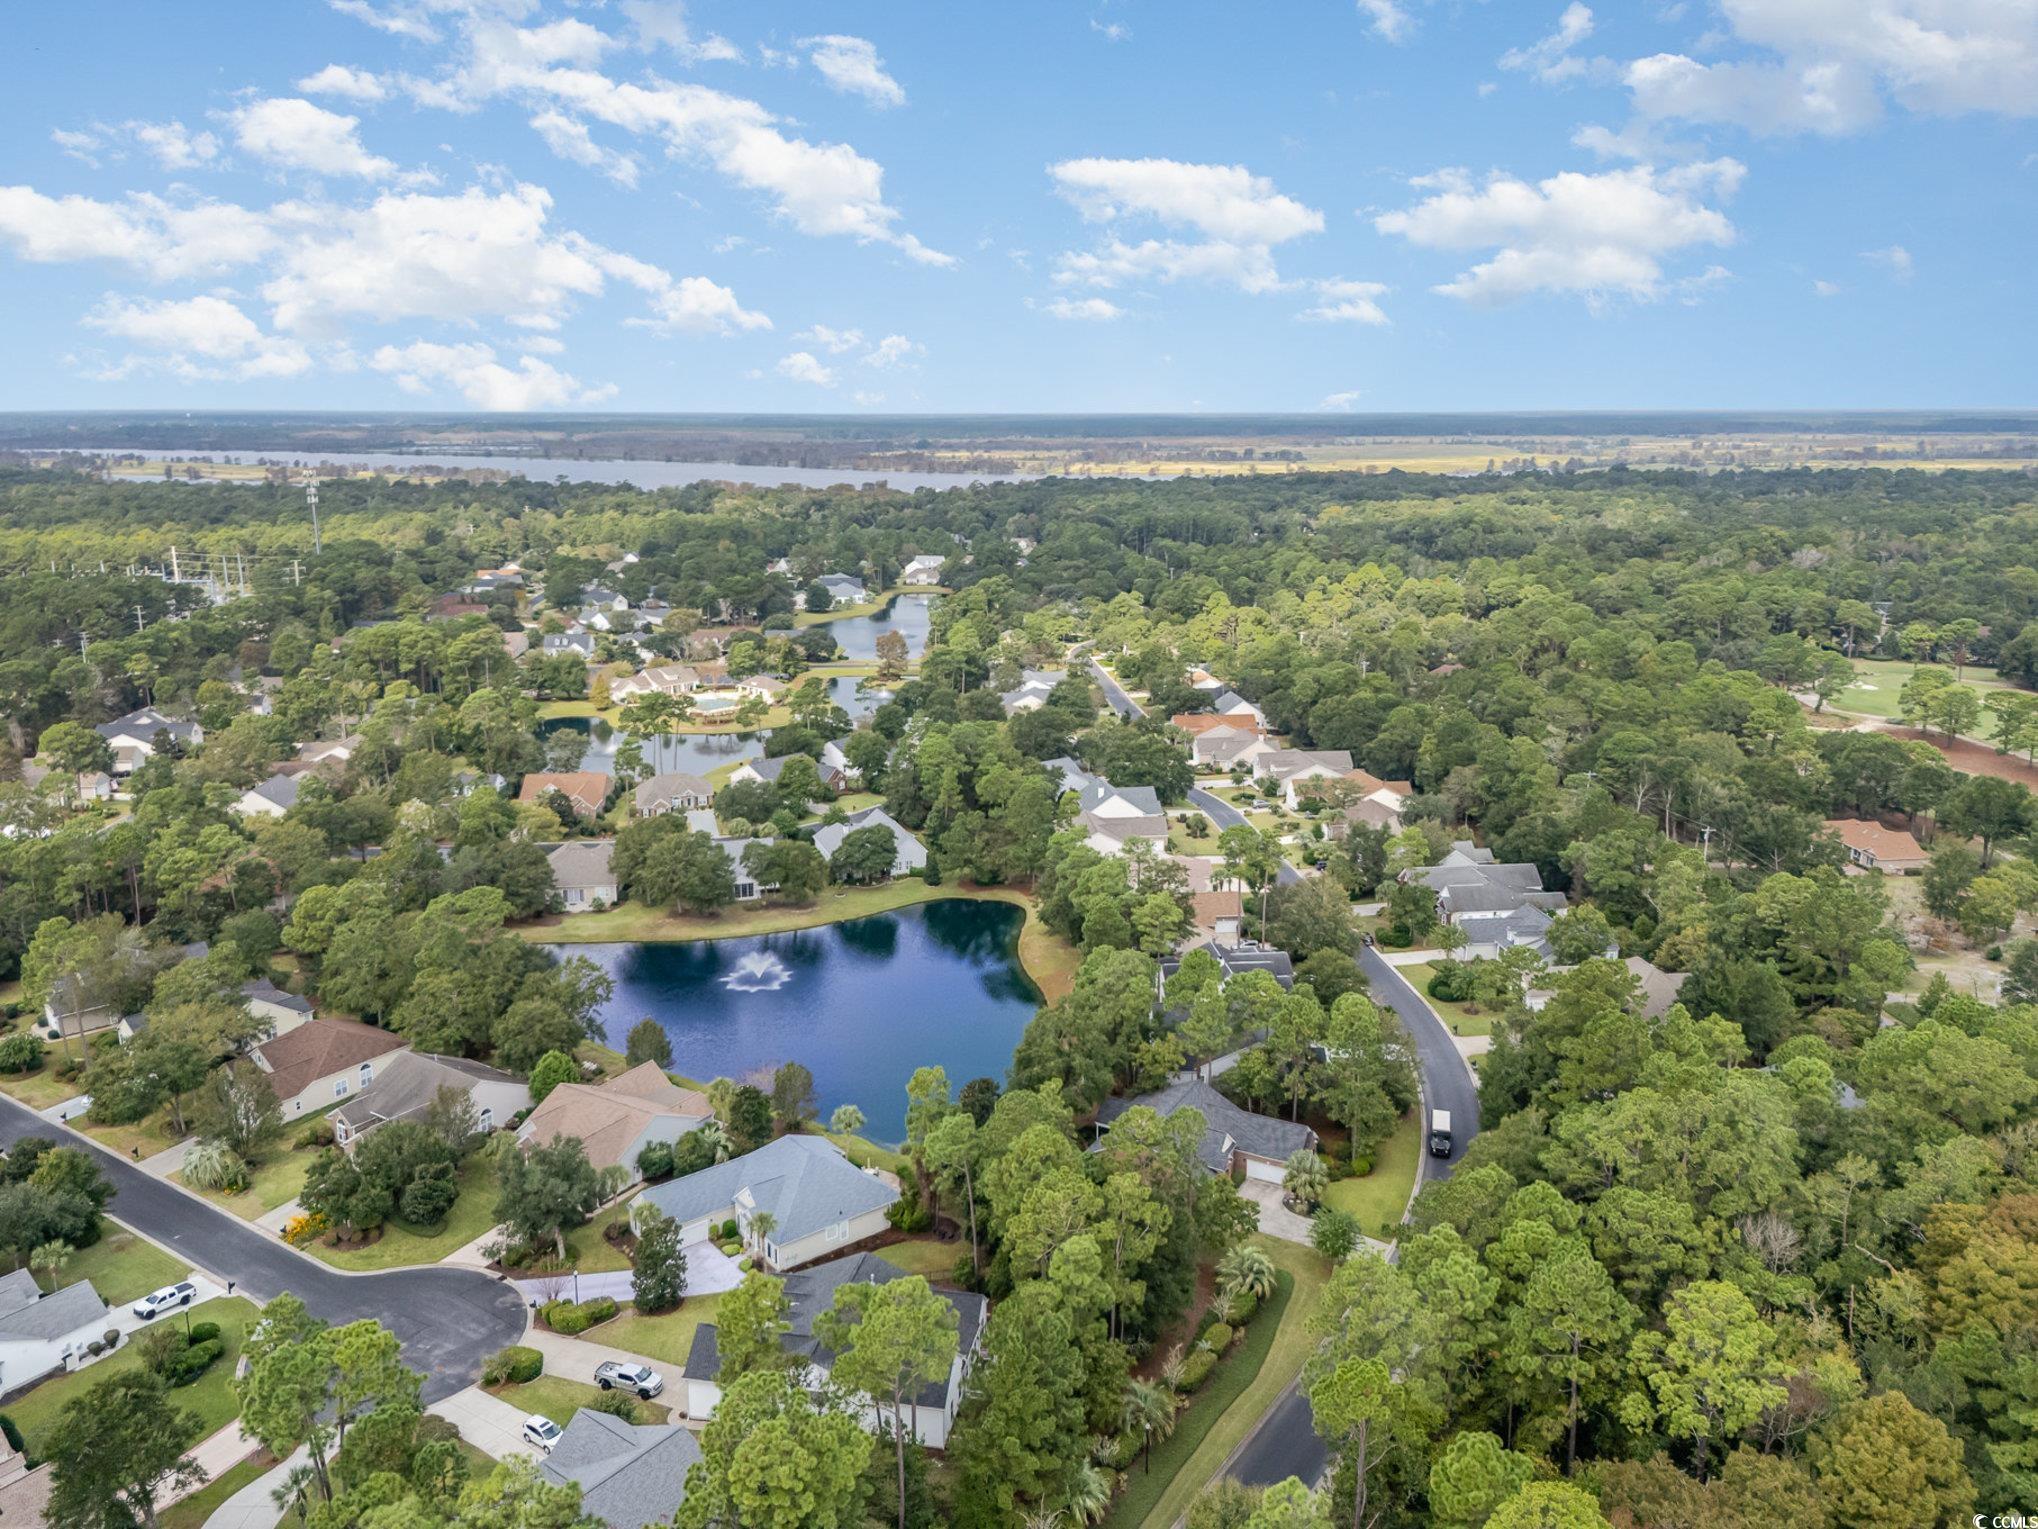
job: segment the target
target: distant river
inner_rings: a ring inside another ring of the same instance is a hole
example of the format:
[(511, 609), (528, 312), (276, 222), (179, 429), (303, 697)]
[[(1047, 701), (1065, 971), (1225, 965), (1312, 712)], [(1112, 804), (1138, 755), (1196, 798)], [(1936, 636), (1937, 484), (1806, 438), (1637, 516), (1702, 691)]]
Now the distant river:
[(758, 937), (677, 943), (552, 946), (559, 956), (584, 956), (601, 966), (615, 981), (615, 995), (600, 1016), (609, 1043), (620, 1049), (631, 1026), (647, 1015), (656, 1019), (672, 1039), (675, 1071), (705, 1081), (720, 1075), (769, 1086), (768, 1071), (793, 1059), (811, 1069), (823, 1120), (839, 1103), (855, 1103), (864, 1113), (871, 1138), (896, 1143), (904, 1138), (905, 1085), (916, 1067), (941, 1064), (955, 1088), (980, 1075), (1004, 1082), (1013, 1052), (1041, 997), (1017, 960), (1023, 910), (997, 902), (951, 899), (814, 929)]
[[(282, 452), (88, 448), (65, 446), (63, 451), (147, 459), (286, 464), (303, 469), (325, 464), (402, 472), (426, 465), (453, 469), (485, 468), (518, 474), (533, 480), (608, 483), (653, 489), (716, 481), (766, 487), (789, 486), (818, 488), (883, 484), (897, 490), (962, 488), (974, 483), (1030, 481), (1031, 476), (922, 472), (879, 472), (846, 468), (801, 468), (713, 462), (670, 462), (634, 459), (563, 459), (424, 451), (412, 453)], [(112, 476), (140, 481), (163, 481), (157, 473), (115, 472)]]

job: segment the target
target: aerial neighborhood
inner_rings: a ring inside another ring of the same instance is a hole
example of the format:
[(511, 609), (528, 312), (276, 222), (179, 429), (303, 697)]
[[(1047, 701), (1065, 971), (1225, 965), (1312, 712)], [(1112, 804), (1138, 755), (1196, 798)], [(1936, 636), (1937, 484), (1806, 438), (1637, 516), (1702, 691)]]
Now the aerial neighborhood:
[[(1968, 773), (1973, 742), (1948, 742), (1941, 660), (2029, 672), (2038, 617), (2002, 592), (1987, 637), (1856, 608), (1852, 508), (1807, 509), (1787, 537), (1823, 549), (1736, 576), (1801, 584), (1756, 643), (1671, 600), (1650, 624), (1593, 608), (1589, 591), (1626, 565), (1582, 530), (1535, 586), (1503, 582), (1480, 547), (1491, 494), (1438, 484), (1468, 553), (1398, 574), (1417, 524), (1356, 529), (1302, 485), (1237, 494), (1243, 521), (1315, 524), (1309, 563), (1199, 544), (1172, 580), (1094, 525), (1130, 512), (1081, 488), (765, 494), (730, 487), (590, 539), (531, 508), (523, 482), (442, 487), (400, 513), (366, 477), (325, 485), (326, 550), (241, 594), (134, 574), (117, 627), (59, 570), (0, 627), (12, 732), (1, 746), (0, 1224), (0, 1504), (68, 1524), (103, 1417), (165, 1416), (170, 1450), (148, 1492), (248, 1522), (363, 1523), (367, 1500), (570, 1503), (581, 1524), (1102, 1522), (1319, 1499), (1365, 1475), (1405, 1521), (1486, 1522), (1458, 1482), (1593, 1479), (1616, 1506), (1760, 1478), (1785, 1501), (1890, 1448), (2012, 1483), (2013, 1415), (1975, 1388), (2029, 1344), (2015, 1289), (2038, 1099), (2032, 797), (2015, 772)], [(1847, 626), (1905, 666), (1918, 726), (1827, 726), (1850, 693), (1817, 677)], [(841, 1517), (773, 1518), (757, 1506), (758, 1439), (787, 1440)], [(1701, 581), (1716, 549), (1667, 489), (1653, 534)], [(1585, 480), (1535, 492), (1556, 525), (1600, 512)], [(1733, 1366), (1732, 1401), (1690, 1403), (1701, 1364)], [(1384, 1459), (1355, 1432), (1368, 1416), (1405, 1431)], [(445, 528), (426, 548), (399, 540), (413, 512)], [(109, 505), (139, 495), (186, 490), (91, 482)], [(2012, 723), (2026, 693), (1999, 679), (1989, 699)], [(62, 475), (0, 466), (23, 495)]]

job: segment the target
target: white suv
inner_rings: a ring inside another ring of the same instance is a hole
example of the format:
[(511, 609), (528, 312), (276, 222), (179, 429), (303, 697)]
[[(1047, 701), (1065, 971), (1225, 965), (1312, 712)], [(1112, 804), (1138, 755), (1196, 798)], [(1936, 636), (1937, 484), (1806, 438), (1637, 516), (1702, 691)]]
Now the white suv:
[(196, 1296), (196, 1287), (191, 1281), (180, 1282), (160, 1288), (137, 1301), (132, 1308), (135, 1315), (145, 1320), (151, 1320), (163, 1311), (189, 1305)]
[(542, 1452), (549, 1453), (563, 1433), (559, 1425), (547, 1416), (534, 1414), (527, 1417), (522, 1427), (522, 1439)]

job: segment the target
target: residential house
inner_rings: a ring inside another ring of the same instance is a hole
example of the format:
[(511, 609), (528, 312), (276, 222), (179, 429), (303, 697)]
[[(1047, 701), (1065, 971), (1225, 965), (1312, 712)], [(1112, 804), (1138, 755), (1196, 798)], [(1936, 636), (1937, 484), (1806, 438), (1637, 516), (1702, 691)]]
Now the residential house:
[(1169, 718), (1170, 725), (1193, 737), (1214, 729), (1235, 728), (1239, 725), (1237, 719), (1221, 716), (1214, 712), (1187, 712), (1175, 714)]
[(1210, 1173), (1279, 1184), (1283, 1178), (1287, 1159), (1298, 1151), (1318, 1145), (1315, 1131), (1306, 1125), (1248, 1112), (1235, 1104), (1201, 1078), (1179, 1078), (1160, 1091), (1132, 1098), (1108, 1098), (1098, 1113), (1099, 1128), (1107, 1128), (1132, 1107), (1150, 1108), (1165, 1119), (1181, 1109), (1194, 1109), (1203, 1116), (1204, 1127), (1197, 1158)]
[(690, 694), (701, 688), (701, 675), (694, 666), (683, 664), (666, 664), (648, 667), (640, 673), (611, 681), (609, 694), (616, 705), (644, 695), (657, 694), (674, 696)]
[(232, 810), (243, 817), (257, 816), (279, 818), (285, 815), (296, 802), (300, 787), (300, 775), (276, 773), (242, 793)]
[(1193, 665), (1187, 672), (1187, 682), (1190, 688), (1212, 692), (1221, 692), (1227, 688), (1223, 682), (1205, 668)]
[(530, 637), (529, 632), (519, 629), (502, 632), (501, 640), (506, 656), (513, 661), (520, 659), (529, 651)]
[(826, 574), (814, 581), (830, 594), (831, 607), (868, 603), (870, 597), (867, 587), (861, 578), (845, 574)]
[(612, 779), (604, 772), (583, 770), (568, 772), (534, 772), (523, 777), (518, 799), (522, 803), (538, 803), (550, 792), (556, 792), (569, 802), (580, 818), (597, 817), (604, 808)]
[(1226, 773), (1243, 766), (1251, 766), (1274, 749), (1262, 733), (1249, 725), (1241, 725), (1241, 718), (1220, 719), (1225, 725), (1199, 731), (1192, 736), (1191, 753), (1193, 762), (1206, 773)]
[(519, 1130), (519, 1141), (527, 1145), (542, 1145), (568, 1137), (580, 1139), (594, 1167), (621, 1166), (635, 1181), (638, 1153), (654, 1142), (672, 1143), (712, 1118), (712, 1108), (703, 1094), (675, 1085), (654, 1062), (645, 1062), (601, 1084), (560, 1083), (534, 1108)]
[[(745, 852), (751, 844), (773, 842), (767, 837), (727, 837), (715, 835), (714, 841), (730, 862), (735, 881), (736, 901), (745, 902), (759, 899), (768, 892), (776, 892), (780, 885), (776, 883), (758, 883), (744, 861)], [(690, 814), (690, 826), (694, 820)], [(712, 812), (707, 817), (712, 820)]]
[(672, 616), (675, 608), (665, 600), (655, 597), (647, 599), (635, 608), (640, 629), (655, 631), (661, 628), (666, 620)]
[[(1258, 971), (1273, 977), (1284, 989), (1292, 988), (1294, 977), (1293, 961), (1288, 953), (1256, 941), (1224, 941), (1214, 939), (1191, 948), (1209, 952), (1219, 964), (1221, 982), (1248, 971)], [(1181, 956), (1163, 958), (1159, 965), (1159, 977), (1163, 984), (1180, 968)]]
[(633, 1424), (586, 1406), (575, 1412), (549, 1451), (539, 1458), (537, 1473), (551, 1484), (579, 1488), (580, 1517), (593, 1519), (610, 1529), (661, 1529), (672, 1522), (686, 1497), (686, 1474), (703, 1456), (697, 1437), (689, 1430), (665, 1424)]
[(1238, 941), (1242, 927), (1243, 909), (1243, 895), (1236, 889), (1195, 892), (1191, 894), (1191, 921), (1193, 930), (1206, 940), (1223, 945), (1232, 945)]
[(641, 817), (662, 816), (674, 811), (692, 811), (710, 806), (714, 795), (714, 786), (703, 777), (683, 772), (662, 772), (648, 777), (636, 787), (633, 797), (634, 811)]
[(1167, 820), (1156, 792), (1150, 787), (1116, 787), (1105, 781), (1097, 781), (1083, 789), (1078, 799), (1077, 821), (1085, 832), (1085, 843), (1104, 854), (1122, 854), (1127, 841), (1142, 838), (1164, 847), (1168, 836)]
[(762, 699), (769, 703), (775, 703), (781, 699), (789, 688), (785, 682), (768, 675), (757, 674), (735, 681), (733, 687), (738, 694)]
[(1233, 690), (1225, 689), (1217, 691), (1213, 699), (1213, 712), (1219, 716), (1237, 719), (1249, 719), (1250, 725), (1261, 732), (1266, 730), (1266, 720), (1263, 711)]
[(891, 832), (895, 846), (895, 857), (890, 874), (896, 877), (924, 867), (928, 864), (927, 852), (919, 840), (880, 806), (873, 806), (848, 815), (842, 823), (824, 825), (815, 833), (813, 842), (824, 857), (832, 857), (848, 834), (863, 828), (882, 827)]
[(359, 749), (363, 740), (360, 734), (350, 734), (335, 740), (305, 742), (299, 745), (297, 753), (300, 761), (312, 765), (322, 764), (345, 765)]
[(1083, 793), (1092, 787), (1104, 784), (1101, 778), (1092, 774), (1083, 768), (1077, 760), (1068, 756), (1059, 756), (1042, 762), (1043, 768), (1056, 778), (1060, 794)]
[[(777, 786), (781, 775), (788, 761), (795, 756), (790, 754), (746, 761), (730, 773), (731, 782), (757, 782)], [(830, 766), (820, 761), (814, 761), (823, 784), (832, 790), (841, 791), (850, 784), (845, 761), (842, 767)]]
[(1332, 838), (1343, 837), (1354, 825), (1397, 832), (1402, 828), (1406, 800), (1414, 793), (1413, 784), (1406, 781), (1384, 781), (1362, 769), (1354, 769), (1345, 777), (1342, 787), (1331, 795), (1342, 798), (1342, 803), (1331, 813), (1325, 829)]
[(442, 1089), (451, 1089), (469, 1096), (475, 1106), (478, 1129), (487, 1133), (507, 1124), (510, 1118), (530, 1106), (530, 1092), (523, 1079), (467, 1059), (404, 1050), (379, 1068), (370, 1086), (355, 1093), (330, 1115), (338, 1144), (350, 1152), (364, 1134), (387, 1121), (418, 1117), (431, 1107)]
[(1055, 687), (1065, 676), (1064, 672), (1027, 669), (1021, 672), (1020, 684), (1000, 694), (1001, 707), (1007, 716), (1039, 709), (1044, 706)]
[(310, 999), (285, 991), (266, 978), (256, 978), (244, 983), (239, 991), (242, 999), (251, 1016), (268, 1021), (270, 1036), (282, 1035), (301, 1026), (314, 1017), (315, 1009)]
[[(1632, 1010), (1638, 1017), (1649, 1020), (1660, 1018), (1679, 1001), (1681, 990), (1690, 974), (1666, 972), (1643, 957), (1627, 957), (1622, 963), (1637, 982), (1637, 997)], [(1541, 1012), (1556, 995), (1556, 980), (1577, 968), (1568, 966), (1548, 968), (1528, 985), (1524, 994), (1524, 1005), (1532, 1011)]]
[(1349, 752), (1344, 750), (1310, 750), (1276, 749), (1260, 755), (1253, 763), (1254, 776), (1260, 781), (1279, 785), (1284, 804), (1292, 811), (1297, 808), (1307, 790), (1307, 782), (1343, 779), (1353, 771), (1353, 763)]
[[(1540, 869), (1532, 863), (1496, 863), (1492, 852), (1460, 840), (1438, 864), (1404, 870), (1399, 880), (1426, 885), (1436, 894), (1438, 916), (1446, 922), (1461, 924), (1471, 936), (1475, 925), (1464, 922), (1470, 917), (1487, 933), (1522, 935), (1536, 920), (1525, 920), (1511, 928), (1497, 922), (1528, 908), (1549, 913), (1561, 912), (1568, 904), (1564, 893), (1543, 891)], [(1532, 943), (1517, 936), (1502, 943)]]
[[(785, 1276), (783, 1291), (787, 1304), (788, 1330), (781, 1336), (781, 1345), (797, 1362), (804, 1384), (814, 1390), (832, 1368), (836, 1356), (815, 1335), (816, 1318), (834, 1308), (837, 1292), (851, 1284), (886, 1284), (907, 1274), (878, 1254), (866, 1252), (797, 1270)], [(962, 1401), (966, 1379), (977, 1356), (988, 1303), (978, 1294), (936, 1287), (955, 1313), (957, 1351), (945, 1378), (929, 1384), (908, 1402), (905, 1427), (920, 1444), (931, 1449), (944, 1449)], [(711, 1418), (720, 1400), (718, 1334), (715, 1323), (705, 1322), (696, 1327), (684, 1371), (686, 1415), (691, 1419)], [(867, 1402), (862, 1404), (862, 1423), (875, 1432), (879, 1418)]]
[(601, 610), (614, 614), (626, 613), (630, 608), (630, 601), (621, 594), (600, 586), (588, 586), (581, 591), (581, 603), (583, 607)]
[(946, 558), (939, 555), (920, 555), (912, 559), (899, 573), (897, 583), (903, 587), (939, 586)]
[(1879, 870), (1895, 874), (1908, 874), (1923, 871), (1931, 858), (1912, 834), (1906, 830), (1889, 828), (1878, 822), (1858, 819), (1831, 819), (1824, 823), (1825, 830), (1837, 837), (1845, 848), (1851, 866), (1864, 870)]
[(97, 1342), (114, 1323), (106, 1303), (89, 1281), (79, 1281), (44, 1296), (32, 1272), (17, 1270), (0, 1278), (0, 1392), (14, 1393), (45, 1375), (77, 1368), (88, 1359), (87, 1345)]
[(548, 849), (546, 856), (563, 911), (569, 914), (613, 907), (619, 900), (619, 893), (611, 862), (614, 840), (605, 838), (564, 842)]
[(321, 1110), (370, 1086), (378, 1070), (387, 1066), (392, 1056), (410, 1051), (408, 1041), (384, 1029), (348, 1020), (313, 1018), (251, 1048), (249, 1056), (266, 1075), (286, 1121)]
[(563, 632), (542, 635), (541, 651), (546, 657), (569, 655), (592, 661), (595, 653), (595, 635), (583, 627), (576, 627)]
[[(765, 1262), (780, 1271), (796, 1268), (886, 1230), (886, 1213), (899, 1197), (899, 1191), (874, 1174), (855, 1167), (837, 1147), (821, 1136), (785, 1135), (743, 1156), (646, 1189), (632, 1206), (652, 1205), (680, 1224), (682, 1244), (704, 1240), (711, 1226), (735, 1218), (744, 1238), (761, 1251)], [(752, 1239), (752, 1217), (767, 1212), (773, 1218), (770, 1234)]]
[[(832, 783), (839, 777), (844, 786), (860, 782), (861, 774), (850, 762), (841, 740), (831, 740), (823, 744), (820, 757), (823, 779)], [(839, 790), (842, 786), (831, 786)]]
[(117, 777), (131, 774), (156, 752), (158, 737), (166, 737), (173, 745), (187, 750), (203, 742), (204, 732), (200, 724), (171, 717), (153, 707), (144, 707), (96, 727), (95, 731), (110, 744), (114, 760), (112, 773)]

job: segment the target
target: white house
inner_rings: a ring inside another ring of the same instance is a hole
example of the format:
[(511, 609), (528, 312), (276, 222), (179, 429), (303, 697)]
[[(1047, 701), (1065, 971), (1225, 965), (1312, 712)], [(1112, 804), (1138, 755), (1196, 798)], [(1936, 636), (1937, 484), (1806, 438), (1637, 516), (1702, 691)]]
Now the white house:
[(618, 889), (610, 861), (614, 842), (611, 838), (563, 842), (547, 852), (547, 858), (564, 911), (570, 914), (615, 906), (618, 900)]
[(1039, 709), (1046, 704), (1055, 686), (1066, 676), (1063, 672), (1022, 669), (1019, 685), (1000, 694), (1001, 707), (1008, 716)]
[[(875, 1253), (861, 1253), (795, 1271), (785, 1278), (783, 1290), (787, 1303), (788, 1329), (780, 1341), (809, 1389), (817, 1389), (837, 1357), (814, 1334), (815, 1319), (834, 1307), (837, 1291), (850, 1284), (883, 1284), (905, 1277), (905, 1272)], [(979, 1352), (987, 1302), (978, 1294), (936, 1287), (953, 1308), (957, 1349), (948, 1374), (908, 1401), (904, 1425), (923, 1446), (943, 1450), (962, 1401), (966, 1378)], [(721, 1398), (717, 1325), (705, 1321), (696, 1327), (684, 1371), (686, 1415), (691, 1419), (711, 1418)], [(859, 1398), (860, 1421), (874, 1432), (881, 1418), (868, 1399)]]
[(31, 1272), (19, 1270), (0, 1278), (0, 1391), (12, 1392), (47, 1374), (75, 1369), (87, 1359), (87, 1346), (115, 1325), (107, 1305), (89, 1281), (80, 1281), (44, 1296)]
[[(838, 1148), (821, 1136), (791, 1135), (778, 1138), (758, 1150), (645, 1190), (632, 1207), (652, 1205), (680, 1224), (682, 1245), (705, 1240), (710, 1227), (735, 1218), (745, 1241), (762, 1251), (764, 1260), (779, 1271), (796, 1268), (886, 1230), (886, 1213), (899, 1197), (899, 1191), (871, 1173), (856, 1168)], [(772, 1229), (766, 1237), (752, 1238), (752, 1222), (759, 1213), (770, 1213)]]
[(512, 1116), (530, 1107), (532, 1097), (524, 1080), (472, 1060), (403, 1050), (378, 1069), (370, 1087), (356, 1091), (328, 1117), (333, 1122), (337, 1143), (350, 1153), (364, 1134), (387, 1121), (417, 1117), (433, 1106), (441, 1091), (448, 1088), (467, 1095), (474, 1105), (478, 1128), (485, 1133), (506, 1125)]
[(1241, 765), (1251, 765), (1275, 749), (1247, 719), (1241, 718), (1238, 725), (1228, 725), (1202, 730), (1192, 735), (1191, 746), (1192, 758), (1198, 767), (1207, 771), (1228, 772)]
[(911, 560), (900, 572), (897, 582), (900, 586), (932, 586), (939, 585), (946, 558), (940, 555), (920, 555)]
[(1250, 719), (1250, 724), (1260, 731), (1265, 731), (1266, 719), (1263, 711), (1233, 690), (1225, 689), (1219, 691), (1214, 698), (1212, 710), (1220, 717)]
[(868, 827), (883, 827), (891, 832), (895, 846), (895, 858), (890, 874), (896, 878), (916, 869), (924, 869), (928, 861), (927, 852), (918, 839), (879, 806), (873, 806), (848, 815), (842, 823), (825, 825), (814, 834), (814, 844), (824, 857), (831, 858), (849, 833)]
[(1126, 842), (1132, 839), (1146, 839), (1164, 847), (1168, 836), (1167, 820), (1156, 792), (1150, 787), (1116, 787), (1105, 781), (1095, 781), (1080, 791), (1077, 820), (1085, 832), (1085, 843), (1103, 854), (1123, 854)]
[(635, 811), (641, 817), (662, 816), (675, 811), (689, 812), (710, 806), (714, 795), (713, 785), (704, 777), (684, 772), (661, 772), (645, 778), (635, 789), (633, 799)]
[(109, 743), (114, 756), (113, 775), (120, 776), (131, 774), (155, 753), (157, 736), (166, 735), (175, 744), (187, 749), (203, 742), (203, 728), (195, 721), (185, 721), (170, 717), (153, 707), (145, 707), (97, 727), (95, 731)]
[(266, 817), (279, 818), (285, 815), (295, 803), (299, 794), (300, 784), (298, 775), (277, 773), (272, 775), (244, 792), (234, 805), (233, 811), (244, 817)]
[(335, 740), (309, 742), (299, 745), (298, 759), (314, 764), (328, 762), (344, 764), (350, 761), (361, 745), (362, 739), (359, 734), (351, 734)]
[(1339, 779), (1349, 775), (1353, 768), (1350, 752), (1343, 750), (1317, 751), (1278, 749), (1261, 754), (1253, 763), (1253, 773), (1258, 780), (1280, 784), (1285, 805), (1291, 810), (1298, 808), (1305, 782)]

